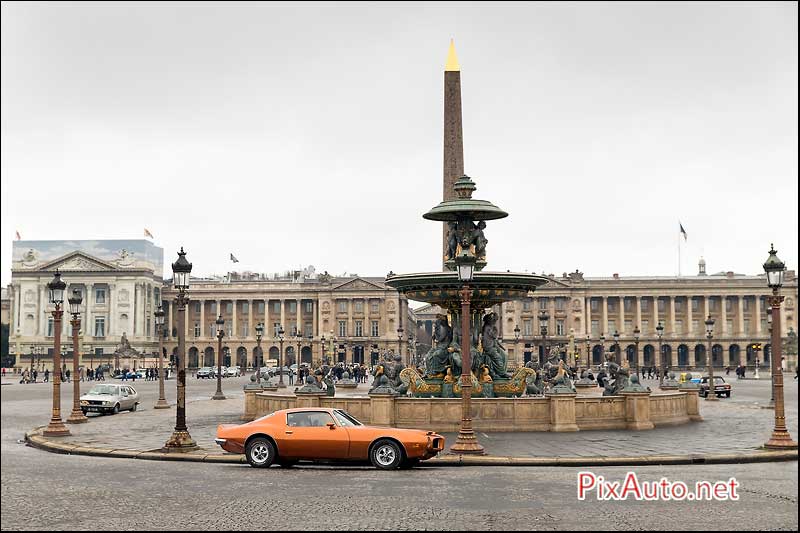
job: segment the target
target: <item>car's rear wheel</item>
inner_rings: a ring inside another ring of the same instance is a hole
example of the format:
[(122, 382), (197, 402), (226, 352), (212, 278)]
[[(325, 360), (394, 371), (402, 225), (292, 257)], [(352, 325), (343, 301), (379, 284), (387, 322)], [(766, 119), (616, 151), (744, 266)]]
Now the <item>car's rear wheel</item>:
[(274, 445), (269, 439), (262, 437), (257, 437), (248, 442), (245, 455), (248, 462), (251, 466), (259, 468), (265, 468), (270, 466), (275, 459), (276, 454)]
[(725, 393), (725, 397), (728, 398), (730, 398), (731, 394), (729, 391)]
[(116, 404), (113, 409), (113, 414), (118, 414), (120, 411), (120, 405), (118, 404)]
[(139, 403), (134, 403), (131, 408), (130, 411), (133, 412), (137, 410), (138, 404)]
[(404, 455), (402, 450), (398, 444), (389, 440), (381, 440), (374, 444), (371, 450), (370, 457), (371, 462), (376, 468), (380, 469), (389, 470), (398, 468), (404, 460)]

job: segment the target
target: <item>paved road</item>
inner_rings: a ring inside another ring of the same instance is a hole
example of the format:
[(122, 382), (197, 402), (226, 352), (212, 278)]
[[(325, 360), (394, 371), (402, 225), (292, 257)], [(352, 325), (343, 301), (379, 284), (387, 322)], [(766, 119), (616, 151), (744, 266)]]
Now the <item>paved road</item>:
[[(706, 523), (722, 530), (745, 529), (797, 530), (797, 462), (740, 465), (644, 467), (634, 469), (641, 480), (656, 481), (662, 477), (691, 483), (698, 480), (718, 481), (735, 476), (741, 485), (739, 502), (598, 502), (592, 494), (585, 502), (576, 500), (576, 468), (422, 468), (411, 471), (381, 472), (368, 468), (311, 466), (285, 470), (257, 471), (246, 466), (163, 462), (56, 455), (29, 448), (18, 442), (26, 429), (47, 423), (50, 403), (47, 385), (14, 385), (0, 387), (2, 414), (0, 520), (2, 529), (91, 529), (95, 530), (146, 529), (283, 529), (294, 530), (321, 529), (513, 529), (591, 530), (632, 529), (695, 529)], [(769, 394), (768, 382), (748, 382), (737, 387), (742, 410)], [(191, 380), (189, 399), (204, 400), (213, 394), (215, 382)], [(588, 468), (610, 480), (621, 480), (629, 468)], [(148, 405), (156, 400), (157, 384), (136, 382)], [(243, 380), (225, 380), (232, 393), (240, 391)], [(67, 387), (61, 402), (69, 410), (72, 389)], [(174, 402), (174, 381), (166, 396)], [(118, 416), (133, 421), (136, 414)], [(530, 434), (532, 443), (542, 434)], [(770, 411), (758, 410), (767, 417)]]

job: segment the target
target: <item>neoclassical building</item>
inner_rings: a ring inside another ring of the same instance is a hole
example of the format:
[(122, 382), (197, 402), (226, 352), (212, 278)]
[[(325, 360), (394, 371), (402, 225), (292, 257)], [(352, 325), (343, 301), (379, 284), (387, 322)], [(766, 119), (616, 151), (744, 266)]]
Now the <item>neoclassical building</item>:
[[(189, 291), (190, 300), (186, 312), (186, 344), (188, 368), (215, 365), (218, 346), (215, 321), (221, 315), (224, 321), (223, 365), (261, 365), (268, 360), (278, 361), (281, 345), (277, 334), (282, 325), (284, 332), (284, 365), (297, 363), (298, 344), (301, 362), (315, 363), (327, 358), (333, 362), (374, 363), (380, 354), (390, 350), (408, 359), (408, 331), (415, 331), (414, 316), (405, 297), (383, 283), (383, 278), (365, 277), (335, 277), (304, 272), (292, 272), (285, 275), (269, 277), (257, 274), (233, 274), (217, 279), (192, 279)], [(168, 283), (164, 285), (163, 296), (168, 328), (167, 349), (170, 354), (177, 354), (177, 310), (174, 303), (176, 290)], [(255, 329), (258, 323), (265, 324), (259, 352)]]
[[(727, 271), (707, 276), (705, 262), (701, 260), (697, 276), (607, 277), (586, 277), (578, 271), (558, 277), (550, 275), (551, 281), (522, 301), (508, 302), (496, 310), (501, 318), (503, 339), (512, 365), (521, 365), (530, 360), (543, 360), (544, 346), (567, 345), (572, 341), (583, 366), (589, 352), (591, 365), (603, 362), (603, 350), (609, 351), (614, 343), (614, 332), (619, 332), (619, 344), (632, 366), (668, 366), (684, 368), (701, 368), (707, 365), (708, 342), (704, 323), (709, 314), (715, 321), (712, 345), (714, 366), (722, 368), (742, 363), (754, 368), (757, 358), (762, 367), (769, 363), (771, 350), (766, 298), (772, 292), (767, 287), (765, 275), (744, 275)], [(782, 293), (785, 297), (780, 318), (783, 338), (797, 330), (796, 316), (799, 284), (794, 270), (786, 272)], [(417, 337), (422, 345), (429, 344), (435, 315), (441, 311), (431, 305), (416, 309), (418, 324)], [(663, 327), (662, 343), (664, 360), (659, 362), (659, 341), (656, 328), (660, 323)], [(797, 362), (797, 354), (786, 354), (786, 368), (795, 369)], [(546, 337), (542, 336), (541, 311), (547, 311)], [(633, 333), (637, 326), (640, 331), (638, 347)], [(762, 344), (762, 353), (752, 349), (753, 343)]]
[[(146, 240), (78, 240), (74, 241), (14, 241), (12, 258), (12, 280), (7, 289), (10, 309), (10, 351), (16, 354), (16, 367), (53, 368), (54, 324), (46, 286), (53, 278), (57, 268), (67, 284), (65, 299), (77, 288), (83, 296), (79, 342), (80, 364), (97, 366), (102, 363), (133, 367), (138, 361), (113, 361), (112, 357), (124, 334), (135, 350), (152, 358), (159, 348), (154, 323), (154, 312), (161, 298), (163, 250)], [(65, 300), (62, 324), (62, 351), (66, 356), (66, 363), (71, 369), (73, 349), (69, 309)]]

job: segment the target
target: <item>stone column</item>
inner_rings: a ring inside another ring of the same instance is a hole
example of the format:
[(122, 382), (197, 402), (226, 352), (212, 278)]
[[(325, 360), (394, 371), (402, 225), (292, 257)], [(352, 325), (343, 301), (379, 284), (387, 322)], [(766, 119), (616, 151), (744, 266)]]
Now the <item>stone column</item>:
[(600, 333), (608, 337), (611, 332), (608, 331), (608, 314), (607, 297), (602, 295), (601, 299), (601, 303), (602, 319), (600, 327)]
[(318, 329), (318, 307), (319, 307), (317, 299), (312, 299), (312, 336), (317, 337), (319, 336)]
[(653, 320), (652, 333), (655, 333), (655, 329), (658, 325), (660, 320), (659, 317), (659, 300), (658, 296), (652, 296), (653, 316)]
[[(302, 298), (298, 297), (297, 300), (297, 325), (298, 331), (301, 335), (305, 334), (303, 332), (302, 307)], [(299, 352), (296, 356), (299, 362)]]
[[(451, 48), (444, 74), (444, 128), (443, 145), (444, 149), (443, 166), (443, 200), (452, 200), (456, 198), (454, 188), (455, 181), (464, 174), (463, 140), (460, 77), (460, 68), (457, 63), (454, 47), (451, 43)], [(443, 249), (443, 259), (447, 249), (447, 223), (443, 221)]]
[(253, 307), (254, 302), (251, 298), (248, 302), (248, 325), (247, 338), (253, 338), (255, 334), (254, 314)]
[[(93, 293), (93, 283), (86, 283), (86, 294), (84, 294), (85, 310), (84, 316), (82, 322), (83, 333), (84, 339), (90, 337), (91, 327), (93, 326), (92, 319), (92, 301), (91, 296)], [(109, 289), (109, 318), (107, 326), (107, 331), (108, 335), (111, 335), (110, 324), (110, 316), (115, 309), (110, 305), (111, 301), (110, 288)]]
[(641, 308), (641, 296), (635, 296), (635, 319), (636, 323), (635, 326), (639, 327), (640, 331), (642, 329)]
[(585, 306), (586, 310), (585, 317), (585, 335), (591, 335), (591, 323), (592, 319), (591, 310), (591, 297), (585, 297)]
[(710, 313), (710, 297), (704, 294), (703, 299), (703, 310), (704, 308), (703, 316), (703, 320), (707, 319)]
[(555, 325), (556, 323), (555, 296), (548, 299), (548, 312), (550, 317), (548, 325), (548, 331), (550, 336), (556, 336), (557, 332)]
[(134, 287), (133, 303), (133, 307), (132, 320), (133, 318), (132, 336), (134, 337), (138, 335), (138, 319), (140, 303), (140, 284), (135, 282)]
[(173, 319), (173, 300), (170, 300), (167, 305), (168, 309), (168, 319), (167, 328), (168, 326), (167, 334), (169, 338), (173, 338), (173, 326), (174, 328)]
[(42, 285), (37, 285), (37, 300), (38, 304), (36, 330), (36, 334), (39, 336), (47, 336), (47, 327), (46, 304), (44, 300), (44, 293)]
[[(205, 328), (206, 325), (205, 320), (205, 310), (206, 300), (200, 300), (200, 323), (201, 327), (200, 332), (200, 337), (205, 338), (209, 333)], [(187, 306), (187, 315), (189, 314), (190, 306)], [(219, 301), (216, 306), (219, 308)]]
[[(621, 335), (626, 335), (625, 328), (625, 314), (624, 307), (625, 297), (620, 295), (619, 300), (619, 325), (618, 330)], [(629, 334), (632, 332), (626, 332)]]
[(762, 324), (761, 319), (761, 304), (760, 295), (757, 294), (754, 296), (755, 300), (755, 316), (756, 336), (760, 337), (762, 333), (761, 324)]
[(694, 333), (692, 304), (693, 306), (693, 297), (688, 295), (686, 299), (687, 309), (686, 315), (687, 319), (687, 328), (688, 336), (691, 337)]
[(238, 299), (233, 298), (232, 303), (232, 322), (231, 337), (233, 338), (237, 337), (238, 333)]
[(738, 294), (737, 298), (737, 302), (738, 306), (737, 311), (738, 322), (737, 335), (741, 337), (745, 336), (744, 325), (744, 297)]
[(719, 330), (721, 338), (723, 337), (728, 333), (727, 328), (727, 297), (723, 295), (720, 298), (720, 305), (721, 309), (720, 314), (720, 320), (721, 326)]
[[(347, 330), (347, 337), (354, 335), (353, 316), (353, 298), (351, 298), (347, 300), (348, 302), (348, 307)], [(396, 308), (398, 312), (398, 316), (401, 317), (401, 303), (398, 299)], [(346, 356), (345, 359), (346, 362)]]
[(280, 323), (282, 328), (283, 326), (284, 330), (285, 331), (286, 331), (285, 314), (285, 301), (284, 299), (280, 299), (280, 318), (281, 322)]
[[(117, 316), (113, 316), (117, 313), (116, 307), (118, 304), (118, 297), (116, 294), (116, 284), (108, 284), (109, 300), (109, 309), (108, 318), (106, 326), (106, 335), (109, 336), (121, 335), (118, 328), (116, 326), (116, 320)], [(91, 322), (90, 327), (91, 336), (94, 336), (94, 324)]]
[(669, 319), (670, 323), (668, 332), (669, 331), (668, 335), (676, 336), (677, 332), (676, 324), (675, 301), (675, 296), (669, 296)]

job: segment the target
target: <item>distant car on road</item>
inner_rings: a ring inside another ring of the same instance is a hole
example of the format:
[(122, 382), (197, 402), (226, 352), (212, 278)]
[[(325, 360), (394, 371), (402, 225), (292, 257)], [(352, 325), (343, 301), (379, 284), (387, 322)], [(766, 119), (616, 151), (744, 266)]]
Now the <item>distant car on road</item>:
[(204, 379), (209, 378), (213, 378), (215, 375), (215, 369), (211, 367), (202, 367), (198, 369), (196, 375), (197, 379), (204, 378)]
[(90, 412), (112, 413), (116, 414), (121, 410), (126, 410), (135, 411), (139, 403), (139, 396), (137, 391), (131, 386), (123, 384), (97, 384), (92, 387), (88, 393), (80, 397), (80, 406), (84, 415)]
[(342, 409), (308, 408), (280, 410), (246, 424), (218, 426), (215, 440), (224, 450), (234, 453), (244, 453), (249, 464), (254, 467), (269, 467), (274, 461), (286, 468), (301, 460), (350, 461), (370, 461), (376, 468), (385, 470), (414, 466), (420, 461), (434, 457), (444, 449), (445, 438), (431, 431), (365, 426)]
[[(731, 392), (731, 385), (725, 382), (724, 378), (718, 376), (714, 376), (714, 392), (717, 397), (726, 396), (724, 397), (730, 398)], [(704, 376), (700, 384), (699, 396), (704, 397), (708, 397), (709, 391), (708, 376)]]
[(239, 377), (241, 374), (241, 368), (238, 366), (233, 366), (226, 369), (225, 369), (223, 373), (223, 377)]

